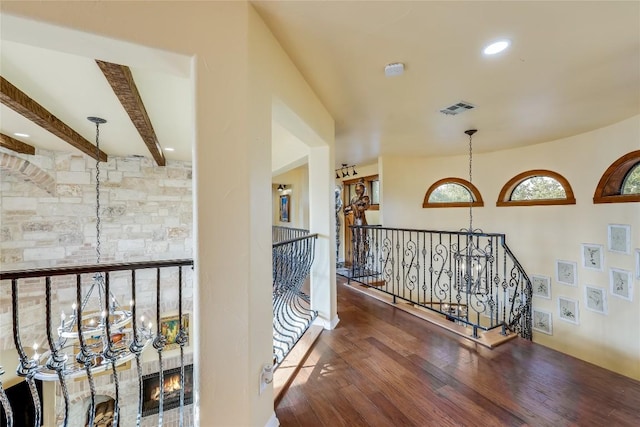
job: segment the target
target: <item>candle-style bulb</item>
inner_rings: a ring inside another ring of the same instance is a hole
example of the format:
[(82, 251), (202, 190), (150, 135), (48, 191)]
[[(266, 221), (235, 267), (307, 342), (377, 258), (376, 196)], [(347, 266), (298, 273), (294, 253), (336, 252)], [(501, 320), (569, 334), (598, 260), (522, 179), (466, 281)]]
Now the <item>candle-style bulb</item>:
[(143, 324), (145, 320), (144, 314), (143, 316), (141, 316), (140, 320)]
[(152, 328), (152, 322), (149, 322), (148, 325), (149, 330), (153, 329)]
[(64, 321), (66, 319), (66, 315), (65, 315), (64, 311), (62, 311), (60, 316), (62, 321)]

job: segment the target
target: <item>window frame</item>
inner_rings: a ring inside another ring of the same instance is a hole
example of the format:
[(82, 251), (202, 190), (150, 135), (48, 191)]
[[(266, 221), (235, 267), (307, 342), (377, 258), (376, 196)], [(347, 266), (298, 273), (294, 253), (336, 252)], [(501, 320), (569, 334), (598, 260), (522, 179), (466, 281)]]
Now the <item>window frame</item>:
[[(526, 206), (549, 205), (563, 205), (576, 204), (576, 200), (572, 189), (567, 179), (554, 171), (541, 169), (536, 169), (523, 172), (513, 177), (505, 184), (501, 190), (495, 206), (501, 207), (506, 206)], [(548, 177), (557, 181), (564, 189), (566, 197), (562, 199), (545, 199), (523, 200), (511, 200), (512, 194), (516, 187), (528, 179), (542, 176)]]
[[(468, 181), (460, 178), (452, 177), (448, 177), (439, 180), (432, 184), (427, 191), (424, 198), (422, 208), (441, 208), (464, 207), (483, 207), (484, 203), (481, 194), (475, 185)], [(454, 184), (461, 185), (470, 192), (472, 198), (472, 202), (429, 202), (429, 197), (436, 189), (445, 184)]]
[(640, 164), (640, 150), (636, 150), (628, 153), (619, 158), (609, 166), (602, 176), (598, 184), (594, 193), (593, 200), (593, 204), (612, 203), (640, 202), (640, 194), (621, 194), (623, 184), (627, 175), (636, 165)]

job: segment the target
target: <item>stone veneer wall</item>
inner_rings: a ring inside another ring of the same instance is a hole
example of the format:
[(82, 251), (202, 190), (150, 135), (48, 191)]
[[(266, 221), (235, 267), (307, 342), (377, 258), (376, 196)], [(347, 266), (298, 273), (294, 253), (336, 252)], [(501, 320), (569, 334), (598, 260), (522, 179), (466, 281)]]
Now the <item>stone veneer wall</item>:
[[(5, 271), (96, 264), (96, 162), (85, 155), (38, 150), (35, 156), (19, 154), (0, 148), (0, 270)], [(108, 162), (100, 164), (101, 263), (146, 261), (193, 258), (192, 197), (192, 171), (190, 162), (168, 161), (166, 167), (157, 167), (152, 159), (139, 157), (118, 158), (110, 157)], [(21, 335), (27, 346), (36, 341), (46, 348), (46, 337), (43, 330), (44, 288), (42, 281), (28, 280), (19, 285)], [(121, 397), (124, 425), (129, 425), (137, 408), (137, 373), (133, 362), (130, 368), (119, 370)], [(0, 352), (13, 349), (10, 282), (0, 282)], [(138, 311), (155, 320), (155, 285), (152, 272), (142, 272), (137, 282), (138, 290), (136, 298)], [(69, 310), (75, 298), (75, 287), (72, 281), (61, 279), (54, 283), (53, 313)], [(161, 315), (177, 312), (177, 286), (163, 286), (161, 298)], [(116, 298), (124, 305), (131, 299), (129, 279), (114, 275), (111, 285)], [(72, 382), (70, 400), (85, 405), (89, 390), (85, 380)], [(185, 272), (183, 311), (193, 311), (192, 271)], [(111, 375), (102, 375), (97, 380), (97, 394), (114, 395)], [(156, 352), (152, 349), (145, 351), (144, 374), (157, 371)], [(60, 390), (57, 386), (57, 419), (61, 420), (62, 410)], [(175, 284), (177, 273), (162, 273), (170, 283)], [(177, 359), (169, 359), (167, 368), (178, 364)], [(76, 418), (69, 425), (80, 425), (83, 421)], [(151, 423), (151, 417), (146, 417), (143, 424)]]

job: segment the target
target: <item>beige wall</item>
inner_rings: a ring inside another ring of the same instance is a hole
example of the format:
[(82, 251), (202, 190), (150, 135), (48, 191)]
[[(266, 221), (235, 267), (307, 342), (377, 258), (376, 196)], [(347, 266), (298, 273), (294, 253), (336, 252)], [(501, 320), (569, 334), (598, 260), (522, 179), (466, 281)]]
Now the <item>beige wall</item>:
[[(272, 205), (273, 225), (305, 229), (309, 229), (309, 187), (308, 166), (304, 165), (283, 174), (273, 177), (272, 191), (273, 191)], [(279, 210), (280, 196), (287, 194), (290, 196), (290, 222), (279, 222)], [(278, 184), (286, 185), (286, 189), (281, 192), (277, 191)]]
[[(614, 267), (634, 271), (634, 256), (607, 252), (607, 224), (627, 224), (631, 226), (632, 248), (640, 248), (640, 204), (633, 203), (593, 205), (592, 198), (598, 181), (609, 165), (626, 153), (640, 149), (640, 116), (601, 129), (568, 138), (518, 149), (474, 155), (473, 182), (482, 194), (486, 206), (473, 210), (474, 226), (482, 228), (485, 232), (506, 233), (507, 243), (530, 275), (544, 275), (552, 278), (552, 300), (534, 297), (533, 306), (553, 313), (553, 336), (534, 332), (534, 341), (631, 377), (640, 379), (640, 282), (634, 277), (634, 300), (628, 301), (608, 294), (608, 316), (585, 310), (584, 285), (589, 284), (609, 289), (609, 268)], [(410, 158), (382, 157), (380, 163), (383, 177), (384, 195), (381, 206), (385, 226), (427, 229), (456, 230), (468, 227), (469, 208), (422, 209), (424, 194), (433, 182), (446, 177), (468, 178), (468, 157), (460, 156), (447, 158)], [(517, 207), (496, 207), (497, 197), (503, 185), (516, 174), (533, 169), (550, 169), (564, 176), (572, 186), (577, 201), (576, 205)], [(581, 268), (581, 247), (583, 243), (602, 244), (605, 248), (603, 272)], [(556, 283), (554, 269), (557, 259), (578, 262), (578, 288)], [(558, 319), (558, 295), (578, 300), (580, 324), (575, 325)], [(481, 129), (473, 138), (474, 147), (481, 151), (483, 142)]]
[[(272, 390), (258, 395), (258, 379), (262, 365), (271, 361), (271, 217), (260, 214), (271, 201), (271, 158), (270, 149), (272, 106), (276, 99), (295, 113), (296, 120), (289, 130), (302, 140), (316, 146), (325, 145), (331, 154), (324, 160), (327, 171), (332, 158), (334, 127), (332, 119), (249, 4), (243, 1), (227, 2), (20, 2), (2, 1), (2, 13), (9, 12), (71, 28), (192, 56), (194, 105), (196, 113), (194, 151), (194, 221), (196, 280), (196, 323), (194, 327), (197, 340), (196, 364), (197, 390), (195, 400), (201, 425), (250, 426), (275, 425)], [(322, 229), (330, 240), (330, 216), (325, 214), (326, 219)], [(327, 173), (325, 190), (327, 202), (333, 199), (329, 192), (331, 177)]]

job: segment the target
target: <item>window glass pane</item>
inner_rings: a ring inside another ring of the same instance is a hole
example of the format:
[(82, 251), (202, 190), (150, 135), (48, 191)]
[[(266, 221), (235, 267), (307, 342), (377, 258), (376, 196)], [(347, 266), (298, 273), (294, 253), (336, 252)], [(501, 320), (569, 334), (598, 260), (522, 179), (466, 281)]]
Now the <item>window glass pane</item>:
[(370, 200), (371, 204), (379, 204), (379, 181), (377, 180), (375, 181), (371, 181), (371, 189)]
[(454, 183), (448, 183), (438, 186), (430, 195), (427, 203), (438, 203), (461, 202), (469, 202), (473, 201), (470, 191), (462, 185)]
[(511, 195), (511, 201), (526, 200), (555, 199), (562, 199), (566, 198), (566, 194), (561, 184), (553, 178), (546, 176), (537, 176), (526, 179), (516, 186)]
[(632, 168), (625, 178), (621, 190), (621, 194), (640, 194), (640, 162)]

